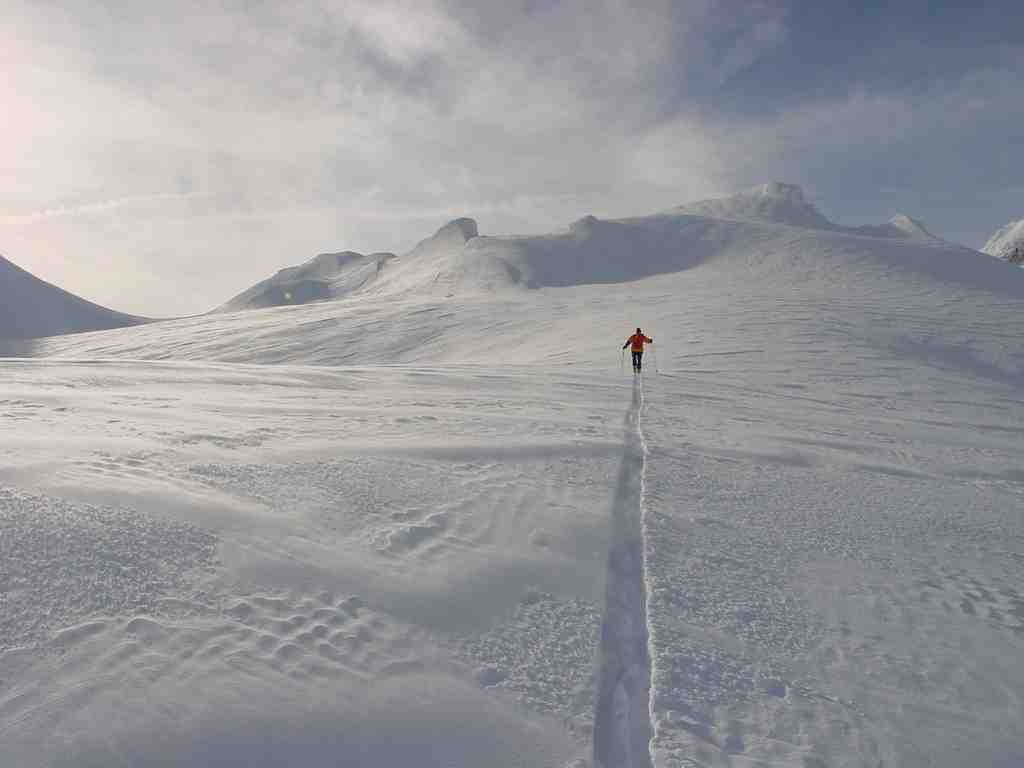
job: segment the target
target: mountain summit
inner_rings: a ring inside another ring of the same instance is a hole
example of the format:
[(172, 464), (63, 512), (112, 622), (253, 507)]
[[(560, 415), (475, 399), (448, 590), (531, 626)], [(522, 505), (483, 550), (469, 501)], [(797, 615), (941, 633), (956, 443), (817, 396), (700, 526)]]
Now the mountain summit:
[(474, 219), (463, 217), (451, 221), (439, 229), (430, 240), (437, 244), (442, 243), (446, 244), (453, 243), (457, 245), (461, 245), (475, 237), (479, 236), (478, 224)]
[(672, 212), (697, 215), (720, 219), (764, 221), (816, 229), (833, 229), (837, 227), (817, 210), (815, 206), (806, 200), (802, 188), (798, 185), (779, 182), (769, 182), (751, 188), (729, 197), (699, 201), (680, 206)]
[(904, 214), (898, 214), (889, 220), (888, 225), (901, 232), (914, 237), (934, 237), (921, 222), (911, 217)]
[(671, 213), (694, 215), (717, 219), (767, 222), (812, 229), (836, 231), (872, 237), (938, 240), (922, 223), (905, 214), (897, 214), (884, 224), (849, 227), (836, 224), (823, 215), (814, 205), (807, 200), (801, 186), (776, 181), (758, 185), (728, 197), (704, 200), (686, 204), (673, 209)]

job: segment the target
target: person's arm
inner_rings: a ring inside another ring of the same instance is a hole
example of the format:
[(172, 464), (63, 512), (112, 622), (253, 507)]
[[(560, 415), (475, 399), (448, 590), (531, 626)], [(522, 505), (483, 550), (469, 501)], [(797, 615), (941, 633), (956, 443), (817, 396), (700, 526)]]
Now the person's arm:
[(651, 338), (645, 336), (645, 339), (647, 343), (654, 343), (654, 340)]

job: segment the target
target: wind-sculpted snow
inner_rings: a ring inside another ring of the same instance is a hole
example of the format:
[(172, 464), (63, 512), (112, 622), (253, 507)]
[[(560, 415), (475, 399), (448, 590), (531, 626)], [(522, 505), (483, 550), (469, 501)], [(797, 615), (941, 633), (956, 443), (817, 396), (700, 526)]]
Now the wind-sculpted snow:
[(136, 325), (146, 321), (142, 318), (119, 313), (89, 302), (41, 280), (0, 257), (0, 340), (33, 338)]
[(217, 539), (192, 525), (142, 515), (132, 511), (72, 504), (61, 500), (0, 488), (0, 583), (3, 593), (3, 610), (0, 614), (0, 653), (14, 647), (38, 644), (52, 635), (52, 644), (57, 647), (102, 628), (103, 622), (71, 626), (79, 619), (139, 612), (159, 612), (165, 598), (188, 583), (188, 577), (214, 565)]
[[(551, 376), (539, 396), (536, 372), (417, 369), (347, 369), (119, 362), (57, 363), (7, 361), (0, 386), (0, 482), (20, 490), (0, 491), (0, 595), (5, 607), (0, 626), (0, 759), (11, 765), (226, 765), (342, 764), (356, 766), (563, 765), (589, 754), (606, 530), (609, 477), (619, 450), (617, 386)], [(585, 391), (589, 407), (576, 407)]]
[(581, 741), (592, 737), (595, 692), (594, 661), (598, 651), (601, 617), (599, 607), (588, 601), (562, 600), (551, 594), (532, 591), (527, 593), (511, 618), (497, 627), (467, 640), (459, 651), (462, 656), (477, 668), (477, 678), (483, 686), (510, 692), (531, 709), (563, 717)]

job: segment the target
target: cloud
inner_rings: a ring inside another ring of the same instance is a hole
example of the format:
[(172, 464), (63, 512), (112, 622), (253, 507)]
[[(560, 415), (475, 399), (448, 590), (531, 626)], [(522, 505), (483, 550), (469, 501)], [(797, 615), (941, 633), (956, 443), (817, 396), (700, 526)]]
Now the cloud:
[(143, 4), (111, 0), (70, 0), (57, 6), (15, 2), (0, 32), (0, 65), (15, 76), (0, 80), (0, 98), (14, 117), (0, 147), (0, 250), (44, 278), (124, 311), (177, 314), (208, 309), (269, 273), (325, 250), (403, 250), (455, 215), (477, 216), (485, 233), (550, 230), (588, 213), (610, 216), (643, 213), (774, 177), (804, 183), (837, 217), (874, 215), (866, 200), (872, 183), (881, 186), (886, 203), (912, 199), (922, 180), (933, 186), (952, 142), (968, 146), (972, 164), (993, 168), (991, 149), (1007, 136), (1008, 114), (1018, 119), (1021, 56), (1003, 45), (1001, 58), (962, 56), (972, 67), (944, 72), (942, 81), (887, 88), (865, 67), (836, 87), (828, 50), (813, 49), (807, 22), (815, 14), (788, 2), (687, 0), (510, 0), (501, 4), (458, 0), (242, 1)]
[(96, 214), (104, 214), (123, 209), (143, 206), (149, 204), (167, 201), (176, 201), (188, 199), (191, 195), (184, 193), (161, 193), (150, 195), (141, 195), (100, 201), (75, 205), (62, 205), (19, 213), (5, 213), (4, 218), (20, 223), (29, 223), (57, 217), (76, 216), (82, 216)]

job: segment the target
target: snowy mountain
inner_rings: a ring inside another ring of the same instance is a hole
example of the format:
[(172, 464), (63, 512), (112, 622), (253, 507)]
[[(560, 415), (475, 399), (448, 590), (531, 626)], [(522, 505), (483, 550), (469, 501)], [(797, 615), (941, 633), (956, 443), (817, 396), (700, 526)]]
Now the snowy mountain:
[(589, 215), (573, 223), (566, 232), (551, 235), (490, 237), (481, 235), (476, 221), (467, 217), (453, 220), (399, 258), (387, 253), (363, 256), (349, 252), (319, 256), (301, 267), (287, 269), (241, 294), (220, 309), (229, 310), (300, 304), (368, 292), (377, 295), (414, 292), (419, 294), (446, 295), (484, 290), (492, 292), (601, 283), (621, 283), (656, 274), (665, 274), (689, 268), (718, 254), (740, 229), (735, 223), (781, 224), (808, 229), (873, 237), (937, 242), (922, 224), (902, 214), (884, 225), (846, 228), (831, 223), (807, 202), (798, 186), (771, 182), (726, 199), (697, 202), (662, 215), (616, 220), (601, 220)]
[(1024, 264), (1024, 219), (1007, 224), (999, 230), (990, 238), (982, 249), (982, 252), (1018, 265)]
[[(909, 237), (794, 224), (803, 198), (791, 190), (747, 216), (686, 212), (613, 220), (585, 217), (559, 234), (483, 237), (471, 219), (453, 221), (338, 300), (208, 315), (40, 341), (33, 360), (0, 361), (0, 443), (0, 764), (33, 766), (465, 766), (583, 768), (962, 766), (1015, 766), (1024, 759), (1024, 480), (1019, 459), (1024, 426), (1024, 272), (895, 223)], [(653, 340), (638, 378), (623, 370), (623, 341), (638, 324)], [(374, 267), (351, 256), (325, 264), (332, 271)]]
[(922, 223), (904, 214), (898, 214), (882, 225), (867, 225), (856, 227), (844, 227), (834, 223), (821, 214), (814, 205), (806, 200), (802, 189), (797, 185), (771, 181), (726, 198), (705, 200), (680, 206), (673, 210), (677, 213), (688, 213), (718, 219), (771, 222), (806, 228), (840, 231), (874, 237), (936, 239)]
[(705, 200), (683, 205), (673, 210), (679, 213), (687, 213), (713, 218), (766, 221), (810, 228), (832, 229), (836, 226), (819, 212), (814, 205), (806, 201), (802, 189), (797, 185), (775, 182), (760, 185), (726, 198)]
[[(594, 286), (612, 303), (628, 300), (630, 283), (648, 278), (672, 286), (694, 275), (716, 275), (729, 282), (771, 285), (799, 282), (814, 301), (831, 294), (843, 302), (862, 292), (916, 291), (923, 285), (942, 285), (944, 290), (971, 290), (1016, 297), (1024, 292), (1019, 273), (994, 260), (965, 258), (965, 248), (930, 238), (874, 236), (843, 229), (806, 228), (766, 221), (723, 219), (679, 213), (615, 220), (581, 219), (561, 234), (513, 237), (481, 237), (473, 219), (456, 219), (386, 266), (341, 302), (267, 309), (244, 318), (191, 318), (140, 329), (48, 342), (45, 350), (78, 355), (123, 355), (233, 361), (339, 364), (356, 360), (377, 363), (476, 360), (480, 349), (489, 352), (511, 342), (510, 358), (530, 363), (557, 351), (559, 358), (592, 361), (604, 339), (595, 338), (588, 326), (568, 323), (557, 349), (538, 350), (516, 335), (492, 335), (493, 316), (473, 320), (470, 328), (459, 328), (469, 308), (502, 313), (519, 311), (536, 291)], [(458, 328), (460, 335), (480, 337), (471, 347), (449, 345), (446, 332)], [(435, 306), (442, 325), (430, 325), (410, 307)], [(368, 318), (374, 318), (374, 344), (360, 346)], [(882, 327), (880, 334), (891, 335), (893, 327)]]
[(365, 255), (350, 251), (321, 254), (299, 266), (283, 269), (270, 278), (260, 282), (238, 295), (215, 311), (222, 312), (301, 304), (340, 298), (364, 287), (376, 279), (387, 262), (395, 257), (392, 253), (378, 253)]
[(934, 240), (938, 239), (920, 222), (904, 214), (898, 214), (882, 225), (866, 225), (858, 227), (848, 228), (849, 231), (870, 236), (883, 237), (904, 237)]
[(92, 303), (39, 279), (0, 256), (0, 339), (19, 339), (49, 336), (136, 325), (145, 322), (145, 319), (116, 312)]

